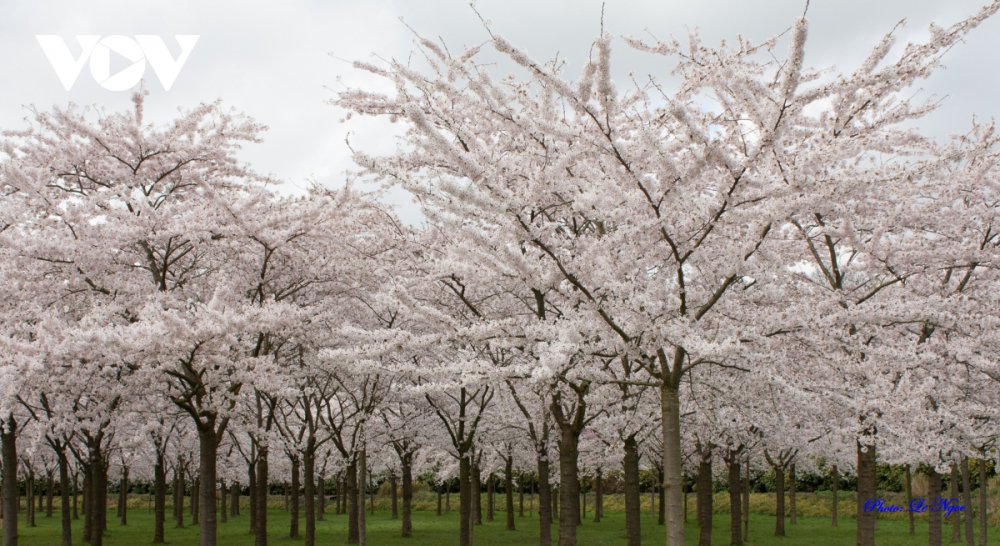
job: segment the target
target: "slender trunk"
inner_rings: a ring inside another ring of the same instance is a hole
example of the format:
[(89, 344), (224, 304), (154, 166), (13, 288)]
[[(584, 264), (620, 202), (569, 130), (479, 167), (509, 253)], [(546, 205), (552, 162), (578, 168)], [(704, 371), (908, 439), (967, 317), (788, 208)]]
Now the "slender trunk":
[(963, 512), (956, 513), (956, 517), (961, 514), (964, 521), (966, 546), (974, 546), (974, 540), (971, 487), (971, 479), (968, 458), (963, 455), (960, 463), (961, 469), (962, 491), (962, 505), (965, 507)]
[(470, 481), (472, 500), (472, 516), (474, 525), (482, 525), (483, 518), (482, 511), (482, 487), (481, 470), (479, 462), (479, 456), (474, 456), (471, 471)]
[(663, 482), (663, 471), (661, 467), (657, 467), (657, 482), (656, 486), (658, 497), (658, 511), (657, 522), (659, 526), (665, 525), (665, 491), (662, 486)]
[(316, 482), (316, 512), (317, 510), (316, 519), (321, 522), (325, 517), (326, 495), (326, 483), (324, 478), (321, 475)]
[(518, 478), (518, 490), (519, 494), (518, 507), (518, 516), (523, 518), (525, 513), (524, 509), (525, 503), (525, 480), (523, 475)]
[(228, 490), (224, 480), (219, 480), (218, 501), (219, 501), (218, 510), (219, 521), (225, 524), (228, 520), (228, 512), (227, 508)]
[(408, 537), (412, 536), (412, 507), (413, 491), (412, 468), (412, 453), (406, 452), (401, 458), (402, 484), (402, 524), (401, 533), (403, 537)]
[(316, 497), (317, 493), (316, 489), (315, 464), (315, 442), (310, 438), (307, 442), (307, 446), (303, 453), (303, 495), (305, 518), (305, 537), (304, 542), (305, 546), (315, 546), (316, 538)]
[(468, 453), (460, 453), (459, 470), (459, 503), (460, 507), (459, 511), (460, 527), (459, 542), (460, 546), (472, 546), (472, 518), (471, 487), (472, 465)]
[(290, 525), (289, 538), (296, 539), (300, 537), (299, 532), (299, 507), (300, 470), (300, 459), (296, 453), (291, 459), (291, 468), (290, 515)]
[(239, 503), (241, 490), (239, 482), (235, 482), (231, 485), (230, 498), (230, 517), (236, 517), (240, 515), (239, 510)]
[(449, 514), (451, 510), (450, 497), (451, 489), (452, 487), (450, 481), (445, 490), (445, 512)]
[(350, 463), (347, 469), (345, 480), (345, 509), (348, 513), (348, 544), (359, 544), (359, 523), (358, 516), (360, 508), (358, 485), (358, 462), (355, 460)]
[(539, 542), (540, 546), (551, 546), (551, 528), (553, 521), (554, 513), (551, 509), (552, 490), (550, 480), (550, 462), (544, 454), (539, 456), (537, 461), (538, 485), (539, 524), (540, 528)]
[(742, 521), (741, 506), (741, 463), (738, 450), (729, 450), (728, 454), (725, 460), (728, 472), (728, 486), (730, 505), (730, 543), (734, 546), (738, 546), (742, 544), (741, 526)]
[(572, 427), (562, 426), (559, 443), (560, 481), (559, 542), (559, 546), (577, 546), (577, 528), (579, 524), (580, 506), (580, 486), (578, 472), (578, 451), (579, 433), (574, 431)]
[(750, 487), (750, 474), (749, 457), (746, 459), (745, 470), (742, 477), (742, 493), (743, 491), (742, 508), (743, 527), (742, 538), (743, 541), (748, 541), (749, 521)]
[(713, 502), (712, 456), (711, 451), (698, 448), (701, 455), (698, 468), (697, 483), (697, 516), (699, 528), (699, 546), (711, 546), (711, 541)]
[(361, 546), (367, 546), (367, 536), (366, 519), (364, 507), (364, 499), (367, 483), (367, 463), (366, 448), (363, 446), (358, 455), (357, 471), (358, 477), (358, 489), (360, 501), (357, 506), (358, 512), (358, 544)]
[(165, 542), (165, 535), (164, 531), (165, 527), (166, 495), (166, 472), (164, 456), (159, 447), (157, 447), (156, 457), (154, 467), (154, 532), (153, 543), (157, 544), (161, 544)]
[(832, 505), (831, 509), (832, 513), (832, 527), (838, 527), (838, 510), (839, 506), (838, 497), (840, 477), (837, 465), (832, 465), (832, 482), (831, 486), (832, 492)]
[(93, 474), (91, 481), (92, 492), (91, 497), (93, 503), (88, 512), (88, 517), (92, 516), (90, 545), (95, 546), (101, 546), (103, 542), (103, 534), (107, 527), (106, 521), (107, 503), (107, 470), (99, 439), (91, 449), (91, 470)]
[(939, 475), (933, 467), (928, 470), (929, 481), (928, 488), (929, 524), (929, 546), (941, 546), (942, 542), (942, 526), (941, 511), (935, 508), (940, 507), (940, 500), (942, 488), (942, 482), (940, 474)]
[(267, 546), (268, 538), (267, 510), (269, 491), (269, 475), (268, 460), (269, 448), (266, 446), (259, 446), (256, 464), (256, 503), (255, 542), (255, 546)]
[(904, 483), (905, 505), (907, 508), (909, 536), (915, 536), (915, 513), (907, 507), (911, 506), (913, 500), (912, 489), (912, 471), (911, 467), (908, 463), (905, 467)]
[(594, 522), (599, 523), (602, 517), (603, 491), (602, 493), (603, 479), (602, 471), (599, 467), (595, 474), (594, 487), (595, 499)]
[(128, 507), (128, 498), (129, 478), (128, 467), (123, 465), (122, 470), (119, 487), (119, 501), (118, 512), (119, 520), (121, 525), (127, 525)]
[(30, 527), (34, 527), (36, 526), (34, 514), (35, 514), (34, 473), (30, 468), (27, 476), (25, 488), (26, 502), (26, 524)]
[(199, 533), (199, 546), (213, 546), (217, 545), (216, 493), (215, 484), (217, 480), (217, 459), (218, 437), (216, 432), (214, 418), (206, 428), (199, 427), (199, 475), (195, 488), (198, 492), (193, 495), (192, 502), (200, 496), (199, 503), (199, 520), (200, 524)]
[(201, 483), (201, 476), (193, 476), (191, 483), (191, 501), (190, 505), (191, 511), (191, 525), (200, 525)]
[(77, 475), (75, 472), (72, 479), (72, 519), (75, 520), (79, 519), (79, 503), (78, 486)]
[(443, 490), (444, 484), (438, 484), (436, 488), (437, 497), (436, 514), (437, 516), (441, 516), (443, 512)]
[(988, 526), (989, 515), (988, 510), (988, 487), (986, 467), (987, 459), (978, 459), (978, 485), (979, 489), (978, 493), (979, 541), (979, 546), (987, 546)]
[(69, 472), (69, 465), (64, 445), (57, 453), (59, 477), (61, 508), (60, 512), (61, 520), (61, 546), (72, 546), (72, 524), (71, 513), (69, 509), (70, 503), (70, 492), (71, 488)]
[(390, 476), (390, 497), (391, 519), (398, 519), (399, 515), (398, 508), (398, 497), (399, 493), (398, 488), (398, 479), (394, 471)]
[(790, 524), (797, 524), (797, 519), (796, 501), (797, 485), (796, 468), (794, 462), (792, 462), (789, 467), (789, 508)]
[(874, 546), (875, 540), (875, 530), (876, 514), (872, 512), (865, 512), (864, 505), (866, 500), (876, 498), (876, 450), (874, 445), (864, 449), (858, 443), (857, 450), (858, 499), (857, 506), (857, 546)]
[(184, 526), (184, 504), (185, 484), (183, 468), (179, 462), (178, 467), (175, 471), (174, 482), (174, 512), (176, 527), (181, 528)]
[[(775, 536), (786, 537), (785, 528), (785, 478), (784, 469), (780, 466), (776, 464), (772, 465), (775, 475), (776, 509)], [(859, 497), (859, 504), (861, 503), (860, 496)]]
[(491, 473), (487, 478), (487, 515), (486, 519), (491, 522), (494, 521), (495, 503), (495, 476)]
[(255, 452), (252, 451), (252, 455), (248, 470), (249, 524), (250, 534), (256, 535), (257, 523), (257, 513), (258, 507), (257, 498), (258, 494), (257, 487)]
[(623, 471), (624, 470), (626, 531), (628, 546), (639, 546), (641, 542), (641, 528), (640, 523), (641, 507), (638, 445), (634, 435), (625, 439), (624, 444)]
[[(683, 481), (680, 416), (680, 402), (678, 386), (666, 380), (660, 386), (661, 402), (661, 415), (664, 479), (663, 485), (666, 495), (666, 546), (684, 546), (683, 495)], [(683, 349), (677, 348), (677, 355), (683, 357)]]
[(3, 515), (3, 546), (17, 546), (17, 525), (19, 498), (19, 490), (17, 478), (16, 422), (11, 413), (0, 424), (0, 441), (2, 445), (3, 479), (2, 483), (3, 503), (2, 509)]
[[(55, 481), (52, 472), (50, 471), (47, 476), (46, 491), (45, 518), (51, 518), (53, 515)], [(126, 477), (127, 475), (127, 469), (126, 472)]]
[(516, 529), (514, 515), (513, 486), (513, 456), (512, 454), (505, 460), (504, 475), (505, 505), (506, 529), (512, 531)]
[[(949, 502), (953, 503), (957, 503), (959, 498), (959, 473), (958, 464), (952, 463), (949, 481), (949, 489), (950, 497)], [(945, 516), (951, 519), (952, 529), (951, 542), (957, 542), (961, 541), (962, 530), (960, 514), (958, 511)]]

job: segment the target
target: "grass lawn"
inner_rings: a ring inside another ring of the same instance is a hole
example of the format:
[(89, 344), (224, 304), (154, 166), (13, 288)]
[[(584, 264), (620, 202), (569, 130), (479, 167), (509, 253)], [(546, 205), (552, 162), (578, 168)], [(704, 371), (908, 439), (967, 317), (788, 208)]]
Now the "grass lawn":
[[(414, 512), (414, 536), (408, 539), (399, 537), (399, 521), (391, 519), (388, 512), (380, 511), (368, 516), (368, 536), (370, 545), (444, 546), (457, 543), (458, 518), (455, 512), (438, 517), (432, 512), (420, 511)], [(773, 517), (760, 514), (751, 514), (749, 545), (854, 545), (854, 519), (842, 518), (839, 528), (832, 528), (827, 518), (800, 518), (796, 525), (787, 524), (787, 537), (780, 539), (773, 537)], [(475, 529), (474, 545), (479, 546), (527, 546), (537, 543), (537, 517), (516, 518), (517, 531), (505, 531), (504, 514), (498, 512), (498, 519)], [(129, 515), (129, 525), (124, 527), (117, 524), (113, 510), (109, 514), (109, 528), (105, 541), (107, 546), (131, 546), (151, 544), (153, 517), (146, 509), (131, 509)], [(587, 519), (579, 530), (579, 544), (589, 546), (625, 544), (624, 514), (609, 512), (601, 523), (596, 524)], [(927, 545), (927, 524), (918, 520), (916, 537), (907, 536), (906, 521), (880, 520), (876, 537), (879, 545)], [(37, 517), (38, 527), (27, 527), (22, 518), (19, 524), (19, 544), (23, 546), (52, 546), (59, 543), (58, 511), (53, 518)], [(252, 536), (248, 534), (248, 515), (244, 512), (241, 516), (219, 524), (219, 544), (230, 546), (253, 545)], [(317, 541), (321, 546), (346, 544), (346, 516), (327, 514), (326, 519), (318, 523)], [(302, 539), (288, 539), (288, 513), (277, 508), (269, 511), (270, 545), (302, 544)], [(198, 527), (190, 525), (182, 529), (173, 528), (168, 509), (167, 542), (173, 545), (197, 545)], [(664, 528), (657, 525), (654, 518), (646, 514), (643, 523), (643, 544), (664, 544)], [(716, 515), (714, 519), (713, 544), (728, 545), (728, 516)], [(687, 527), (687, 544), (697, 544), (697, 530), (691, 520)], [(82, 521), (76, 521), (74, 526), (75, 544), (81, 544)], [(1000, 544), (1000, 529), (993, 528), (990, 544)], [(950, 525), (945, 528), (944, 539), (947, 544), (950, 536)], [(553, 538), (557, 532), (553, 525)]]

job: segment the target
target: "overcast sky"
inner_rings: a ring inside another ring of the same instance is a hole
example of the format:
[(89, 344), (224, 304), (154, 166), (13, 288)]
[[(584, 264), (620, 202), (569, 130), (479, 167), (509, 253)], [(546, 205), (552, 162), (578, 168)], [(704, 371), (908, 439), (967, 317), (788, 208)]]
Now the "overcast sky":
[[(56, 34), (64, 37), (74, 57), (80, 53), (74, 35), (162, 35), (174, 56), (180, 51), (174, 34), (201, 36), (170, 90), (165, 91), (149, 67), (146, 73), (148, 119), (167, 120), (179, 109), (218, 99), (270, 126), (263, 143), (245, 151), (244, 158), (257, 169), (301, 188), (309, 179), (337, 186), (352, 166), (344, 139), (351, 130), (353, 143), (377, 152), (393, 148), (392, 137), (382, 126), (339, 121), (343, 114), (327, 103), (339, 88), (376, 85), (341, 59), (371, 60), (371, 56), (405, 58), (414, 48), (412, 36), (399, 18), (427, 37), (441, 37), (453, 51), (485, 41), (486, 32), (466, 0), (194, 1), (109, 0), (98, 2), (59, 0), (3, 0), (0, 4), (0, 66), (5, 74), (0, 90), (0, 129), (23, 128), (28, 104), (43, 109), (72, 102), (114, 110), (129, 107), (129, 93), (102, 89), (85, 66), (71, 90), (65, 90), (34, 36)], [(872, 45), (902, 18), (908, 21), (900, 35), (903, 41), (924, 39), (931, 21), (947, 26), (982, 7), (985, 0), (811, 0), (805, 65), (849, 69), (858, 65)], [(803, 0), (606, 0), (605, 29), (616, 36), (683, 37), (695, 27), (709, 44), (741, 34), (756, 41), (784, 31), (803, 10)], [(476, 0), (475, 5), (496, 31), (537, 59), (566, 58), (572, 74), (582, 64), (600, 27), (601, 0)], [(925, 121), (929, 130), (941, 136), (967, 129), (974, 114), (986, 119), (997, 117), (1000, 92), (1000, 18), (993, 18), (945, 56), (946, 67), (922, 86), (926, 95), (948, 96), (944, 106)], [(652, 63), (657, 58), (633, 53), (620, 41), (613, 47), (620, 61), (614, 73), (663, 74), (670, 68)]]

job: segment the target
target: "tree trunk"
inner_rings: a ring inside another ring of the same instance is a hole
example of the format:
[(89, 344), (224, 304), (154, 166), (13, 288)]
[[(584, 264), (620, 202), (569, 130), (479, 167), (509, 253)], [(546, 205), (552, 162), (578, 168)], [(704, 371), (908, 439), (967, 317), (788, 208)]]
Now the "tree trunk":
[(472, 499), (472, 516), (474, 525), (482, 525), (483, 518), (482, 503), (482, 487), (481, 470), (479, 462), (480, 455), (473, 456), (473, 463), (471, 469), (470, 483)]
[(552, 491), (550, 481), (550, 463), (546, 455), (543, 454), (538, 456), (536, 463), (538, 476), (539, 518), (540, 533), (539, 538), (539, 546), (551, 546), (551, 528), (553, 521), (553, 512), (551, 508)]
[(504, 477), (505, 503), (506, 529), (512, 531), (516, 529), (514, 515), (513, 486), (513, 454), (510, 454), (506, 460), (505, 458)]
[(316, 518), (319, 522), (325, 519), (326, 494), (325, 496), (326, 488), (326, 483), (324, 478), (321, 475), (316, 482)]
[(571, 427), (563, 426), (561, 431), (559, 443), (560, 483), (559, 490), (560, 494), (559, 529), (559, 546), (577, 546), (577, 528), (579, 524), (580, 506), (580, 486), (578, 472), (578, 450), (579, 434), (574, 432)]
[(786, 537), (785, 526), (785, 477), (784, 470), (780, 465), (772, 465), (775, 475), (776, 511), (775, 536)]
[(739, 450), (729, 450), (725, 462), (727, 466), (728, 474), (728, 485), (730, 505), (730, 543), (734, 546), (738, 546), (742, 544), (741, 526), (742, 521), (741, 506), (741, 463)]
[(749, 456), (746, 460), (745, 473), (744, 471), (742, 478), (742, 489), (743, 493), (742, 504), (743, 502), (742, 511), (743, 524), (742, 541), (748, 541), (749, 519), (750, 489), (750, 475)]
[(268, 530), (267, 520), (268, 516), (267, 512), (269, 489), (268, 446), (259, 446), (256, 464), (256, 487), (257, 491), (255, 500), (256, 504), (255, 541), (255, 546), (267, 546), (268, 538), (267, 534)]
[(657, 482), (656, 486), (658, 497), (658, 514), (657, 521), (658, 525), (665, 525), (665, 491), (662, 486), (663, 482), (663, 469), (658, 467), (657, 470)]
[[(660, 386), (661, 402), (661, 415), (664, 479), (663, 486), (665, 490), (667, 523), (666, 530), (666, 546), (684, 546), (684, 526), (683, 515), (684, 511), (682, 486), (683, 482), (679, 392), (678, 385), (672, 385), (670, 380), (664, 380)], [(675, 359), (683, 358), (683, 349), (676, 348)], [(663, 374), (667, 373), (665, 357), (660, 356), (663, 367)]]
[(303, 453), (303, 495), (305, 518), (305, 538), (304, 542), (305, 546), (315, 546), (316, 538), (316, 498), (317, 494), (315, 470), (315, 444), (314, 440), (310, 438)]
[(963, 455), (960, 463), (961, 469), (962, 491), (962, 504), (964, 507), (964, 511), (955, 513), (956, 517), (960, 515), (963, 517), (965, 530), (965, 540), (966, 546), (974, 546), (974, 541), (971, 486), (971, 479), (968, 458)]
[(227, 507), (228, 491), (224, 480), (219, 480), (218, 501), (219, 501), (218, 510), (219, 521), (225, 524), (228, 520), (228, 511)]
[(839, 508), (838, 497), (840, 477), (837, 465), (832, 465), (832, 478), (831, 482), (832, 496), (832, 505), (831, 509), (832, 515), (832, 527), (838, 527), (838, 509)]
[[(929, 483), (928, 487), (929, 527), (929, 546), (941, 546), (942, 542), (942, 522), (941, 513), (939, 509), (942, 487), (942, 482), (941, 477), (932, 466), (928, 471)], [(859, 500), (859, 505), (862, 504)]]
[(459, 476), (459, 488), (460, 506), (459, 513), (460, 525), (459, 546), (472, 546), (472, 501), (471, 497), (472, 463), (468, 453), (460, 453)]
[(518, 516), (523, 518), (525, 513), (524, 509), (525, 503), (525, 480), (523, 475), (518, 478), (518, 492), (519, 496), (518, 505)]
[(797, 485), (796, 469), (794, 461), (792, 462), (789, 467), (789, 508), (790, 524), (797, 524), (797, 519), (796, 501)]
[(908, 529), (910, 537), (915, 535), (915, 515), (913, 511), (909, 509), (913, 501), (912, 488), (912, 472), (911, 467), (908, 463), (905, 467), (904, 483), (905, 505), (908, 517)]
[(20, 495), (17, 477), (16, 422), (12, 414), (9, 414), (0, 425), (0, 443), (2, 443), (3, 480), (2, 484), (3, 502), (3, 546), (17, 546), (17, 524), (19, 500)]
[(626, 532), (628, 546), (639, 546), (641, 542), (641, 527), (640, 523), (641, 507), (638, 445), (634, 435), (625, 439), (624, 444), (623, 471), (624, 471)]
[(401, 458), (402, 484), (402, 524), (401, 533), (403, 537), (408, 537), (412, 536), (412, 509), (413, 491), (412, 468), (412, 453), (406, 452)]
[(249, 520), (250, 534), (256, 535), (258, 503), (257, 501), (258, 493), (257, 486), (255, 453), (250, 460), (248, 471)]
[(79, 519), (78, 500), (79, 496), (78, 494), (77, 479), (77, 475), (75, 472), (72, 478), (72, 491), (71, 495), (72, 499), (72, 519), (75, 520)]
[(987, 546), (988, 526), (989, 515), (988, 510), (988, 487), (986, 467), (987, 459), (978, 459), (978, 483), (979, 489), (978, 500), (979, 508), (978, 512), (979, 522), (979, 546)]
[(191, 501), (190, 505), (191, 511), (191, 525), (200, 525), (201, 483), (201, 476), (193, 476), (191, 483)]
[(495, 476), (491, 473), (487, 478), (487, 508), (486, 519), (490, 522), (494, 521), (495, 503)]
[(154, 465), (154, 532), (153, 543), (157, 544), (161, 544), (165, 542), (165, 531), (166, 492), (167, 488), (166, 481), (166, 470), (164, 456), (158, 445), (156, 452), (156, 457)]
[(178, 529), (184, 527), (184, 502), (185, 484), (183, 468), (179, 462), (174, 477), (174, 510), (175, 524)]
[(438, 484), (435, 488), (437, 495), (436, 515), (440, 517), (443, 513), (443, 492), (444, 484)]
[(699, 546), (711, 546), (712, 518), (713, 514), (712, 467), (711, 451), (698, 448), (700, 455), (697, 479), (697, 516), (699, 528)]
[(398, 508), (398, 479), (394, 471), (390, 476), (390, 497), (391, 519), (398, 519), (399, 515)]
[(33, 470), (29, 468), (28, 475), (25, 482), (26, 508), (26, 521), (27, 526), (32, 527), (36, 526), (34, 514), (35, 514), (35, 498), (34, 475)]
[(70, 508), (70, 494), (71, 486), (69, 472), (69, 464), (65, 450), (65, 445), (57, 451), (60, 491), (61, 508), (60, 512), (61, 518), (61, 546), (72, 546), (72, 522)]
[(358, 478), (358, 472), (357, 461), (353, 460), (347, 468), (345, 483), (345, 508), (348, 513), (348, 544), (359, 544), (359, 522), (358, 518), (360, 501), (359, 503)]
[(229, 514), (232, 519), (239, 515), (239, 502), (241, 490), (239, 482), (233, 482), (230, 486), (230, 493), (229, 491), (230, 501)]
[[(949, 481), (949, 492), (950, 496), (949, 503), (957, 503), (960, 495), (959, 488), (959, 470), (957, 464), (952, 463)], [(960, 514), (959, 512), (953, 512), (950, 516), (946, 515), (946, 518), (950, 518), (952, 526), (951, 542), (957, 542), (961, 541), (962, 528)]]
[[(51, 471), (47, 475), (46, 492), (45, 517), (50, 519), (53, 515), (54, 495), (55, 488), (54, 477)], [(127, 482), (127, 476), (126, 478), (126, 484)], [(125, 524), (124, 520), (122, 524)], [(126, 472), (126, 477), (127, 475), (127, 469)]]
[(875, 540), (875, 532), (876, 512), (865, 512), (864, 505), (866, 500), (876, 498), (876, 449), (874, 445), (863, 450), (860, 442), (857, 446), (857, 468), (858, 484), (857, 507), (857, 529), (856, 534), (857, 546), (874, 546)]
[(602, 517), (603, 499), (603, 478), (602, 471), (599, 467), (595, 473), (594, 488), (595, 498), (594, 521), (595, 523), (599, 523)]
[(300, 460), (297, 454), (291, 456), (291, 468), (290, 515), (290, 525), (289, 538), (296, 539), (300, 537), (299, 532), (299, 507), (300, 470)]
[(213, 546), (217, 545), (216, 493), (215, 484), (218, 478), (217, 473), (217, 459), (218, 437), (213, 419), (210, 425), (203, 428), (199, 427), (199, 476), (195, 487), (197, 494), (193, 495), (193, 499), (200, 496), (199, 503), (199, 546)]
[(367, 469), (367, 457), (366, 448), (363, 446), (358, 455), (357, 471), (358, 477), (358, 494), (360, 502), (358, 504), (358, 528), (359, 546), (367, 546), (367, 531), (364, 501), (365, 494), (368, 482)]
[(129, 480), (128, 467), (123, 465), (122, 470), (119, 487), (119, 500), (118, 513), (120, 525), (127, 525), (128, 507), (128, 496)]

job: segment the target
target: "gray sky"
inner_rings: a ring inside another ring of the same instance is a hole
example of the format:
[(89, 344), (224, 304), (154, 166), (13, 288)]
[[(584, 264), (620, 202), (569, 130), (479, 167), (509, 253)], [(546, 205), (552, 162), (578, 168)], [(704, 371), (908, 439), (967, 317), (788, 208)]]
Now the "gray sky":
[[(343, 114), (325, 102), (340, 88), (378, 85), (338, 58), (370, 60), (372, 56), (404, 58), (414, 49), (413, 38), (399, 18), (427, 37), (441, 37), (453, 51), (485, 41), (486, 32), (466, 0), (352, 0), (267, 2), (242, 0), (192, 1), (108, 0), (97, 3), (65, 0), (4, 0), (0, 8), (0, 64), (7, 75), (0, 89), (0, 129), (22, 128), (29, 104), (43, 109), (72, 102), (115, 110), (129, 107), (129, 92), (111, 92), (99, 87), (85, 66), (70, 92), (64, 89), (34, 36), (40, 34), (61, 34), (74, 57), (79, 51), (74, 35), (162, 35), (174, 56), (179, 50), (173, 34), (200, 34), (200, 39), (170, 90), (166, 91), (147, 67), (147, 117), (165, 121), (181, 109), (218, 98), (269, 126), (264, 143), (245, 150), (244, 157), (258, 170), (300, 187), (308, 180), (337, 185), (352, 166), (344, 139), (349, 129), (353, 145), (375, 152), (393, 149), (392, 136), (384, 125), (339, 121)], [(809, 12), (810, 30), (805, 63), (815, 67), (854, 68), (881, 36), (903, 18), (908, 20), (900, 41), (925, 38), (930, 21), (947, 26), (982, 7), (984, 0), (812, 0)], [(758, 41), (785, 30), (803, 10), (803, 0), (606, 0), (605, 29), (617, 36), (685, 37), (688, 29), (697, 27), (708, 44), (740, 34)], [(582, 63), (599, 31), (601, 0), (476, 0), (476, 6), (496, 31), (540, 61), (558, 55), (567, 60), (571, 75)], [(924, 124), (938, 136), (966, 130), (974, 114), (984, 119), (997, 117), (1000, 92), (1000, 18), (993, 18), (945, 57), (946, 67), (922, 86), (926, 93), (949, 98)], [(616, 42), (616, 75), (664, 73), (671, 67), (652, 64), (657, 58), (630, 52), (622, 42)]]

